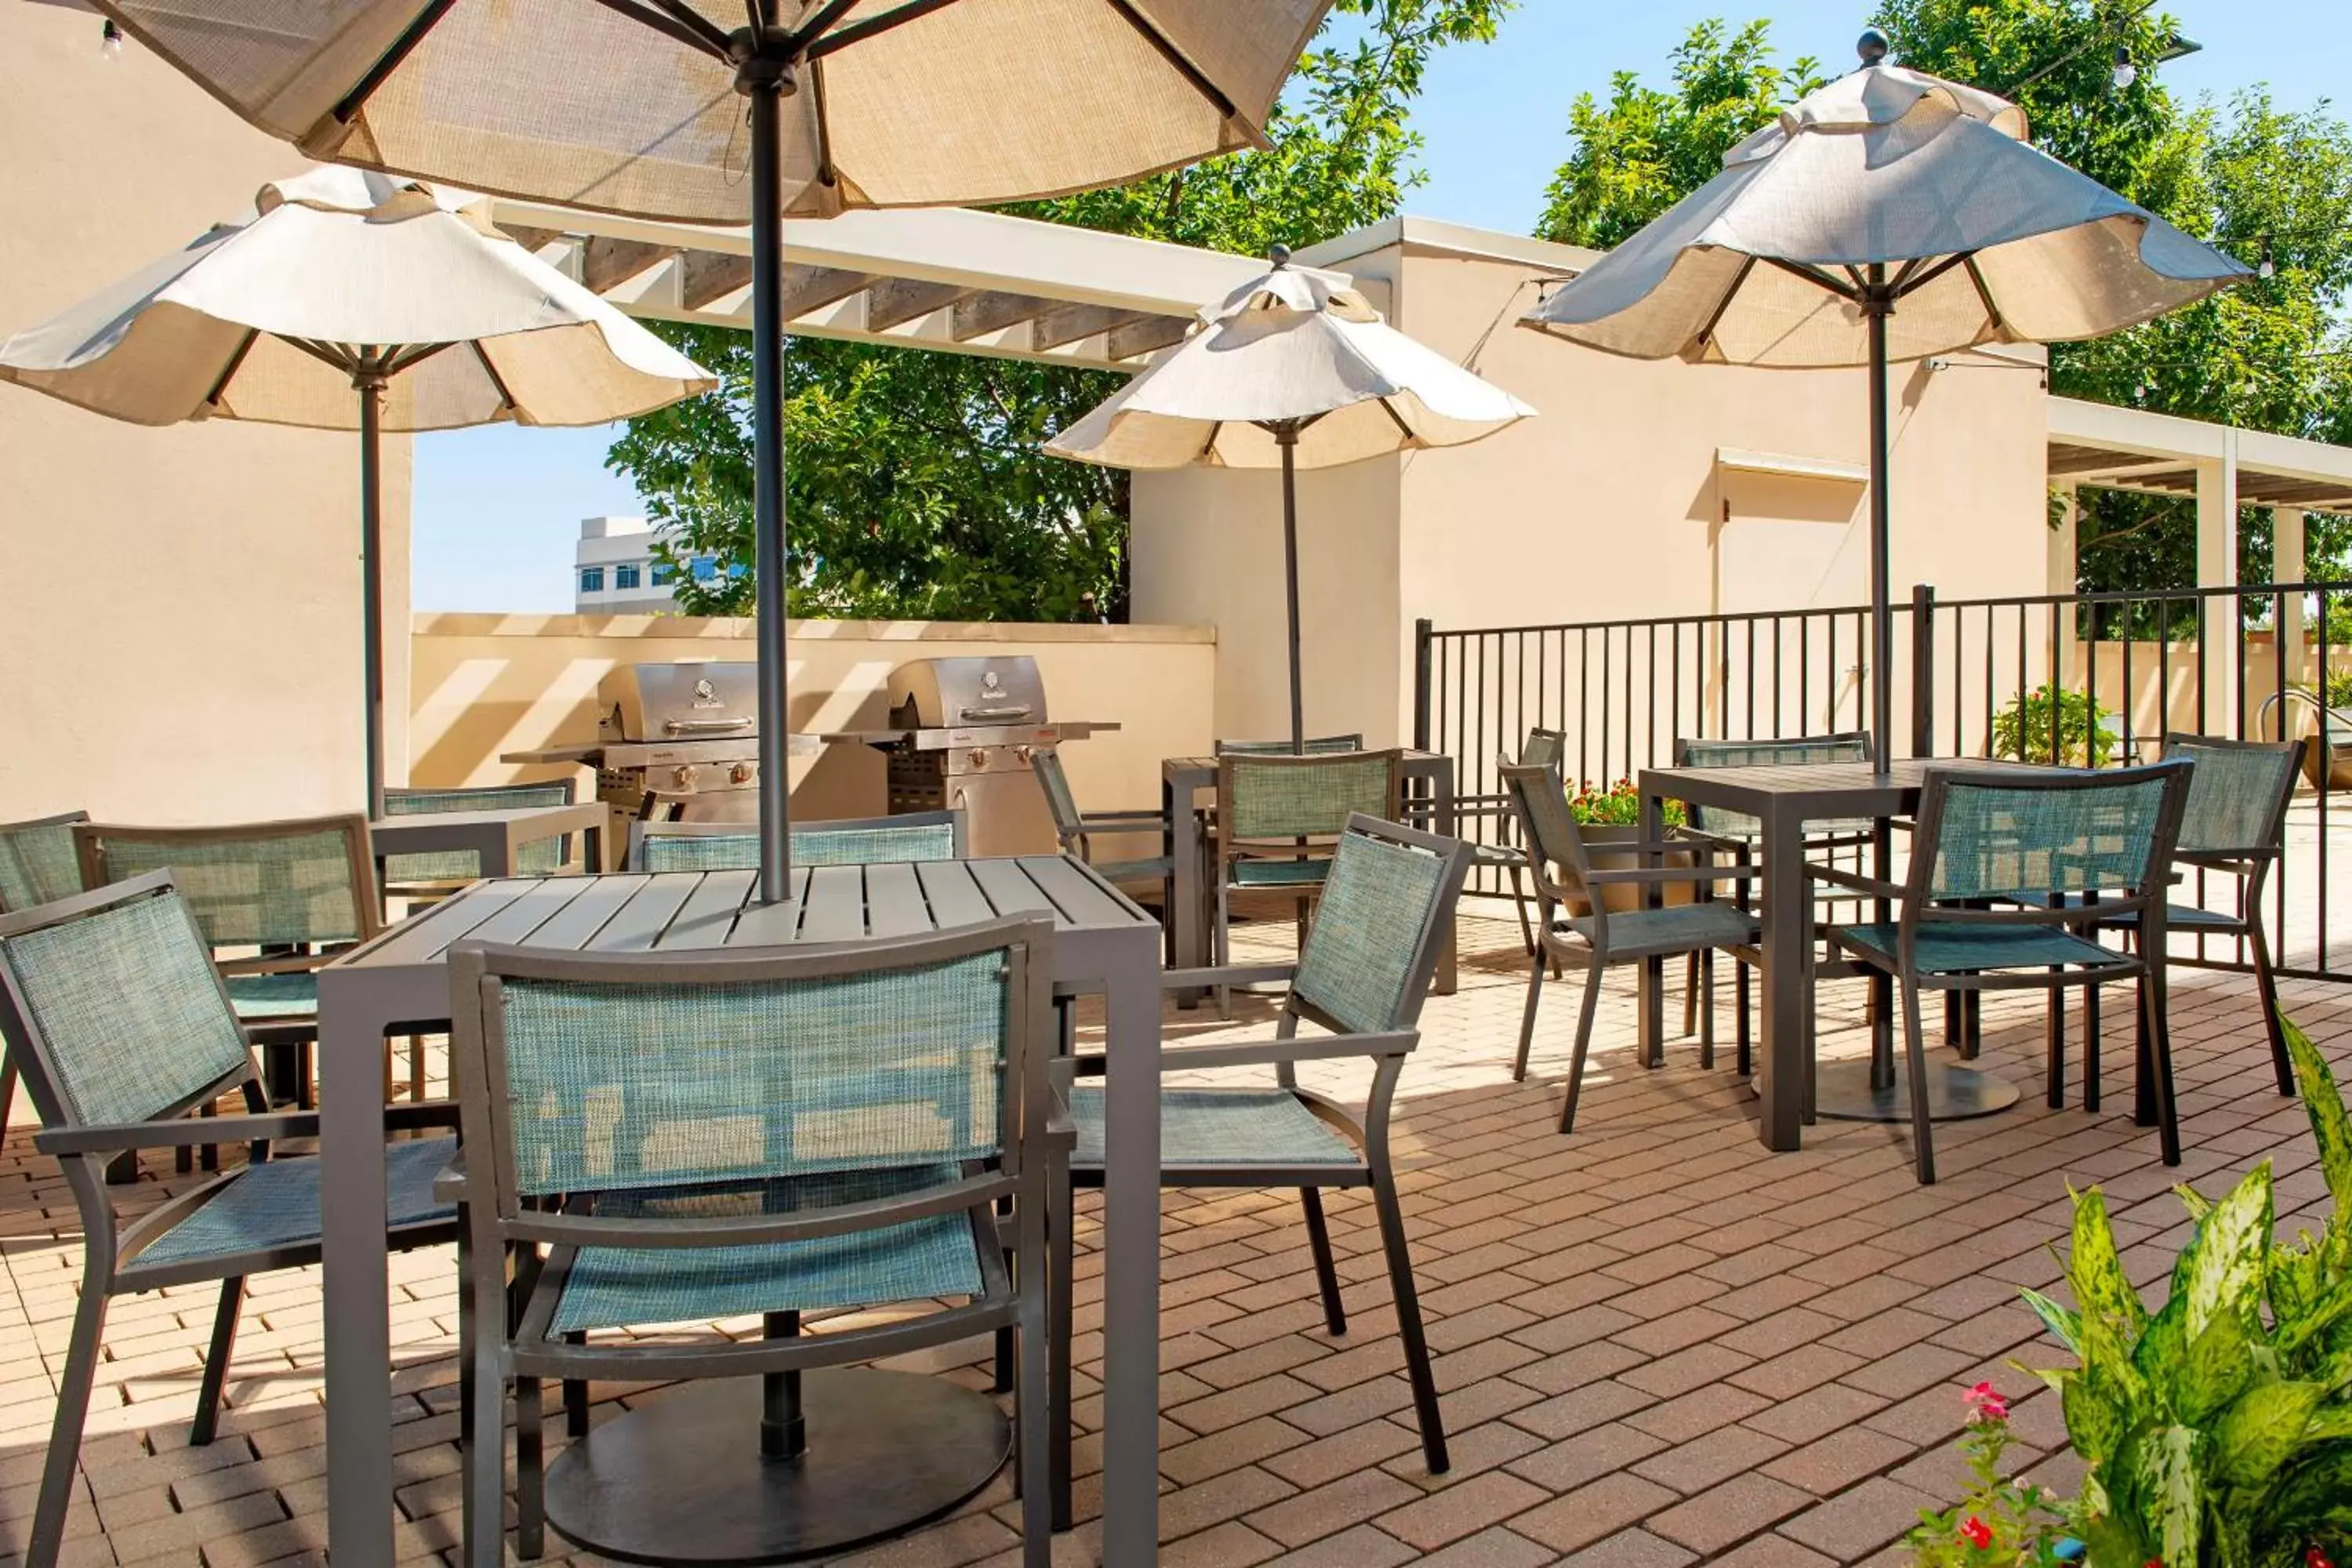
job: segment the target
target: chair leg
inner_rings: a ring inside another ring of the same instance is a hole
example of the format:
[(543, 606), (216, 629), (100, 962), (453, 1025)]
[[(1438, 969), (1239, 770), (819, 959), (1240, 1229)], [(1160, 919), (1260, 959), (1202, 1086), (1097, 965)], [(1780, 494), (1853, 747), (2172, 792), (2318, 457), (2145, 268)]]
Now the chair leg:
[(2177, 1167), (2182, 1159), (2170, 1054), (2166, 986), (2160, 967), (2152, 966), (2142, 988), (2142, 1008), (2150, 1037), (2149, 1060), (2163, 1164)]
[(1563, 1134), (1572, 1131), (1580, 1091), (1580, 1082), (1596, 1016), (1601, 986), (1606, 970), (1597, 955), (1589, 966), (1581, 999), (1565, 1100), (1558, 1129)]
[(1736, 963), (1735, 984), (1737, 1014), (1736, 1027), (1737, 1069), (1742, 1078), (1752, 1076), (1753, 1070), (1753, 1052), (1750, 1014), (1751, 999), (1751, 977), (1749, 965), (1743, 962)]
[(31, 1531), (24, 1560), (26, 1568), (54, 1568), (60, 1552), (109, 1300), (102, 1289), (85, 1289), (80, 1294), (58, 1391), (57, 1406)]
[(2283, 1096), (2293, 1098), (2296, 1091), (2293, 1062), (2287, 1047), (2283, 1020), (2280, 1013), (2274, 972), (2269, 947), (2259, 918), (2251, 918), (2248, 922), (2256, 980), (2279, 1090)]
[(1696, 950), (1686, 954), (1684, 992), (1684, 1018), (1682, 1033), (1686, 1037), (1695, 1033), (1697, 1027), (1699, 978), (1702, 966), (1702, 955)]
[(216, 1435), (218, 1415), (246, 1290), (246, 1281), (241, 1276), (224, 1279), (200, 1387), (199, 1401), (192, 1421), (189, 1440), (191, 1447), (209, 1445)]
[(409, 1039), (409, 1092), (412, 1102), (424, 1100), (426, 1097), (428, 1078), (425, 1039), (424, 1036), (411, 1036)]
[(1312, 1255), (1329, 1332), (1336, 1337), (1346, 1334), (1346, 1316), (1319, 1190), (1310, 1187), (1299, 1189)]
[(1523, 1017), (1513, 1070), (1513, 1081), (1524, 1081), (1528, 1065), (1532, 1035), (1538, 1009), (1539, 997), (1549, 962), (1546, 952), (1539, 951), (1533, 958), (1528, 990), (1523, 1010)]
[[(2063, 1110), (2066, 1106), (2065, 1081), (2065, 992), (2063, 986), (2053, 983), (2048, 996), (2045, 1028), (2045, 1078), (2046, 1103), (2053, 1110)], [(2049, 972), (2054, 978), (2063, 973), (2061, 966), (2051, 966)]]
[[(565, 1415), (566, 1437), (576, 1440), (588, 1435), (590, 1424), (589, 1384), (583, 1379), (566, 1379), (562, 1382), (562, 1394)], [(565, 1342), (575, 1345), (585, 1345), (587, 1339), (586, 1332), (576, 1331), (564, 1334)]]
[(1916, 985), (1906, 983), (1901, 986), (1905, 1046), (1910, 1079), (1910, 1099), (1917, 1176), (1920, 1184), (1932, 1184), (1936, 1180), (1920, 998)]
[[(1223, 867), (1221, 863), (1218, 868), (1212, 946), (1213, 963), (1221, 968), (1230, 966), (1230, 898)], [(1229, 986), (1220, 984), (1215, 990), (1216, 1005), (1220, 1020), (1230, 1021), (1232, 1016)]]
[(534, 1376), (514, 1378), (517, 1528), (516, 1556), (528, 1562), (545, 1553), (544, 1498), (543, 1401), (541, 1380)]
[(2093, 984), (2084, 988), (2084, 1105), (2086, 1112), (2096, 1113), (2100, 1110), (2102, 1093), (2102, 985)]
[(15, 1063), (4, 1047), (0, 1047), (0, 1136), (4, 1136), (16, 1092), (17, 1074)]
[(1432, 1475), (1444, 1474), (1451, 1468), (1444, 1426), (1400, 1205), (1392, 1174), (1383, 1159), (1372, 1170), (1375, 1206), (1391, 1278), (1392, 1296), (1401, 1340), (1405, 1352), (1426, 1466)]
[(1703, 1069), (1712, 1069), (1715, 1066), (1714, 980), (1715, 971), (1715, 955), (1712, 950), (1695, 955), (1698, 962), (1698, 996), (1700, 1050), (1700, 1064)]
[[(1538, 953), (1539, 945), (1537, 940), (1527, 898), (1521, 867), (1511, 865), (1508, 869), (1525, 949), (1531, 956)], [(0, 1104), (0, 1115), (5, 1115), (5, 1104)]]
[[(1015, 1410), (1017, 1478), (1022, 1504), (1024, 1568), (1050, 1568), (1055, 1516), (1067, 1511), (1066, 1493), (1057, 1489), (1055, 1465), (1060, 1446), (1055, 1425), (1051, 1367), (1055, 1355), (1046, 1343), (1054, 1300), (1068, 1293), (1047, 1262), (1048, 1215), (1034, 1212), (1023, 1215), (1017, 1236), (1014, 1277), (1018, 1299), (1016, 1323), (1018, 1344)], [(1051, 1169), (1034, 1192), (1054, 1182)]]
[(480, 1336), (487, 1326), (502, 1343), (509, 1309), (504, 1286), (493, 1279), (477, 1280), (478, 1272), (503, 1272), (497, 1264), (475, 1259), (461, 1267), (460, 1367), (467, 1384), (460, 1405), (467, 1424), (462, 1487), (463, 1530), (467, 1568), (504, 1568), (505, 1394), (497, 1350), (485, 1351)]
[(1050, 1255), (1047, 1275), (1049, 1328), (1047, 1332), (1048, 1404), (1045, 1427), (1048, 1436), (1052, 1530), (1064, 1532), (1073, 1528), (1071, 1405), (1072, 1402), (1071, 1339), (1074, 1323), (1074, 1192), (1066, 1164), (1056, 1156), (1048, 1166), (1049, 1206), (1048, 1222)]

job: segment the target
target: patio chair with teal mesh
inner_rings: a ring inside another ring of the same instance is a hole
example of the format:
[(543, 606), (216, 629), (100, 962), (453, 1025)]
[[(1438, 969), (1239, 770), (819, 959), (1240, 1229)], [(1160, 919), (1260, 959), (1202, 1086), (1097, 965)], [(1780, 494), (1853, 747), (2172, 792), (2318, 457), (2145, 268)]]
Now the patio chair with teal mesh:
[[(1744, 963), (1759, 963), (1759, 923), (1753, 912), (1737, 901), (1714, 900), (1706, 892), (1726, 872), (1713, 858), (1712, 846), (1685, 841), (1612, 843), (1610, 850), (1632, 858), (1680, 852), (1695, 863), (1594, 870), (1558, 775), (1546, 768), (1514, 766), (1501, 770), (1529, 849), (1541, 950), (1534, 956), (1514, 1065), (1514, 1079), (1525, 1079), (1546, 971), (1575, 960), (1584, 968), (1584, 984), (1559, 1130), (1572, 1132), (1601, 987), (1607, 969), (1619, 964), (1699, 952), (1728, 952)], [(1677, 882), (1696, 884), (1701, 895), (1695, 902), (1666, 907), (1611, 910), (1606, 897), (1611, 887), (1653, 888)], [(1701, 1067), (1714, 1067), (1712, 966), (1696, 970)], [(1742, 1063), (1749, 1052), (1747, 988), (1742, 983), (1736, 1027)], [(1559, 910), (1574, 899), (1583, 900), (1591, 913), (1562, 920)]]
[[(1318, 913), (1302, 949), (1272, 1039), (1163, 1047), (1162, 1072), (1271, 1066), (1271, 1084), (1210, 1088), (1166, 1087), (1160, 1094), (1161, 1182), (1166, 1187), (1297, 1188), (1329, 1331), (1342, 1335), (1348, 1323), (1319, 1193), (1326, 1188), (1370, 1189), (1427, 1467), (1433, 1475), (1448, 1469), (1447, 1447), (1405, 1235), (1391, 1148), (1391, 1115), (1399, 1078), (1418, 1039), (1417, 1022), (1471, 859), (1467, 844), (1357, 814), (1344, 821), (1330, 852)], [(1099, 1083), (1077, 1082), (1067, 1101), (1077, 1139), (1069, 1171), (1077, 1184), (1100, 1185), (1105, 1152), (1105, 1101)], [(1055, 1292), (1055, 1486), (1065, 1518), (1068, 1486), (1069, 1293)], [(1299, 1063), (1364, 1059), (1374, 1066), (1370, 1087), (1360, 1109), (1297, 1085)], [(1071, 1227), (1054, 1223), (1055, 1279), (1072, 1277)], [(1328, 1033), (1300, 1035), (1302, 1020)]]
[[(78, 1207), (84, 1250), (78, 1304), (58, 1384), (58, 1405), (24, 1561), (29, 1568), (51, 1568), (59, 1554), (110, 1300), (120, 1295), (216, 1280), (222, 1284), (189, 1441), (203, 1446), (215, 1436), (247, 1276), (320, 1260), (319, 1162), (273, 1157), (272, 1140), (317, 1137), (315, 1113), (267, 1113), (249, 1044), (211, 959), (210, 941), (168, 871), (158, 871), (0, 919), (0, 1032), (43, 1121), (34, 1146), (58, 1160)], [(104, 1171), (113, 1158), (142, 1149), (179, 1149), (226, 1140), (251, 1143), (249, 1161), (122, 1222), (110, 1204)], [(456, 1145), (446, 1138), (386, 1145), (387, 1226), (395, 1248), (437, 1244), (455, 1237), (454, 1212), (433, 1197), (432, 1183)], [(454, 1109), (445, 1104), (387, 1109), (386, 1127), (410, 1130), (454, 1124)], [(186, 1113), (241, 1092), (250, 1114), (194, 1121)]]
[(211, 946), (238, 1018), (272, 1059), (271, 1092), (307, 1109), (314, 1092), (309, 1056), (318, 1036), (316, 973), (340, 951), (377, 935), (383, 921), (366, 819), (353, 815), (214, 827), (166, 828), (84, 823), (74, 829), (84, 877), (91, 888), (168, 868), (186, 905)]
[[(1497, 830), (1492, 841), (1474, 841), (1475, 868), (1502, 868), (1508, 876), (1521, 929), (1524, 949), (1531, 957), (1540, 950), (1528, 898), (1525, 878), (1529, 865), (1528, 848), (1517, 829), (1517, 816), (1507, 790), (1456, 800), (1457, 817), (1487, 817), (1496, 819)], [(1499, 752), (1495, 760), (1496, 770), (1511, 765), (1543, 766), (1559, 774), (1564, 770), (1565, 732), (1536, 726), (1530, 729), (1517, 763)]]
[[(2169, 901), (2165, 924), (2175, 936), (2235, 939), (2254, 975), (2280, 1094), (2292, 1097), (2296, 1089), (2278, 1006), (2273, 956), (2263, 920), (2263, 900), (2271, 873), (2283, 856), (2284, 822), (2307, 741), (2245, 742), (2187, 733), (2167, 733), (2162, 755), (2193, 763), (2173, 868), (2203, 895), (2196, 901)], [(2084, 1109), (2099, 1109), (2101, 1024), (2097, 987), (2085, 992)], [(2238, 953), (2213, 959), (2200, 939), (2193, 952), (2170, 955), (2169, 965), (2238, 967)], [(2209, 908), (2206, 883), (2211, 876), (2230, 879), (2222, 909)], [(2102, 928), (2130, 936), (2137, 921), (2126, 912), (2103, 923)], [(2147, 1047), (2144, 1016), (2139, 1021), (2139, 1052), (2144, 1056)], [(2151, 1109), (2143, 1102), (2137, 1110), (2144, 1123)]]
[[(1018, 1421), (1026, 1563), (1045, 1568), (1049, 1534), (1045, 1215), (1049, 1163), (1052, 922), (1034, 917), (854, 947), (584, 956), (462, 942), (451, 950), (453, 1044), (467, 1153), (465, 1281), (469, 1394), (464, 1493), (469, 1563), (492, 1568), (501, 1561), (505, 1394), (516, 1399), (518, 1554), (531, 1559), (545, 1546), (541, 1480), (541, 1380), (675, 1381), (786, 1376), (955, 1343), (1009, 1325), (1019, 1338)], [(761, 1316), (765, 1336), (641, 1339), (634, 1330)], [(803, 1314), (886, 1307), (886, 1319), (801, 1335)], [(1012, 1200), (1015, 1258), (1008, 1272), (998, 1201)], [(740, 1440), (761, 1445), (760, 1423), (747, 1422)]]
[[(1218, 759), (1215, 907), (1212, 931), (1216, 964), (1231, 965), (1232, 897), (1236, 894), (1287, 896), (1296, 907), (1299, 942), (1305, 942), (1309, 910), (1329, 868), (1334, 844), (1351, 816), (1393, 821), (1402, 816), (1402, 751), (1392, 750), (1304, 755), (1224, 754)], [(1219, 988), (1220, 1015), (1229, 1015), (1229, 992)]]
[[(966, 851), (965, 821), (961, 810), (947, 810), (863, 819), (839, 819), (793, 825), (791, 831), (792, 859), (796, 867), (932, 861), (963, 858)], [(758, 829), (742, 824), (639, 821), (632, 823), (629, 869), (644, 872), (755, 870), (761, 862)]]
[[(1921, 991), (2047, 990), (2136, 980), (2151, 1037), (2139, 1099), (2153, 1107), (2165, 1164), (2178, 1165), (2180, 1154), (2165, 1007), (2166, 880), (2181, 826), (2192, 764), (2183, 757), (2144, 767), (2096, 773), (2031, 774), (2010, 771), (1928, 770), (1916, 818), (1906, 882), (1897, 884), (1825, 866), (1808, 866), (1808, 877), (1874, 900), (1900, 900), (1897, 920), (1829, 927), (1828, 948), (1893, 977), (1900, 990), (1916, 1167), (1922, 1184), (1936, 1181), (1920, 1005)], [(2119, 953), (2092, 940), (2096, 927), (2120, 918), (2133, 918), (2142, 939), (2134, 953)], [(2053, 1026), (2051, 1068), (2053, 1085), (2062, 1070)]]
[(1142, 901), (1160, 905), (1171, 954), (1174, 921), (1166, 918), (1166, 906), (1173, 892), (1173, 862), (1171, 854), (1105, 861), (1095, 858), (1095, 836), (1151, 836), (1165, 851), (1170, 826), (1166, 810), (1148, 809), (1083, 812), (1078, 805), (1056, 749), (1037, 749), (1031, 764), (1046, 803), (1063, 852), (1079, 858), (1108, 880), (1132, 889), (1148, 883), (1154, 896)]
[[(76, 812), (41, 819), (0, 825), (0, 914), (19, 912), (73, 895), (83, 887), (73, 836), (74, 825), (89, 820), (86, 813)], [(13, 1058), (0, 1049), (0, 1129), (5, 1129), (18, 1076)]]
[[(574, 805), (576, 793), (574, 781), (566, 779), (547, 783), (467, 787), (386, 789), (383, 812), (392, 816)], [(388, 896), (407, 900), (436, 899), (481, 877), (480, 857), (472, 851), (459, 850), (386, 856), (382, 875)], [(517, 854), (516, 873), (524, 876), (545, 876), (558, 873), (568, 859), (568, 840), (551, 838), (522, 844)]]
[(1214, 752), (1216, 756), (1325, 755), (1363, 751), (1364, 738), (1361, 732), (1306, 738), (1297, 750), (1288, 740), (1222, 739), (1215, 742)]

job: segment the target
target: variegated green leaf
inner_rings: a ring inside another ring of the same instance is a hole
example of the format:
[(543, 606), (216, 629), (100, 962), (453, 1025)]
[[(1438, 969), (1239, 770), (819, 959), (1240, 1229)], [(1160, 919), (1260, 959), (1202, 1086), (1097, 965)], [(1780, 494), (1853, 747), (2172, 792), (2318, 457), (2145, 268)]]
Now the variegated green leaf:
[(2176, 1184), (2174, 1190), (2192, 1220), (2201, 1220), (2212, 1206), (2210, 1201), (2205, 1198), (2193, 1188), (2185, 1184)]
[(2297, 1458), (2281, 1473), (2268, 1500), (2268, 1526), (2284, 1539), (2292, 1540), (2294, 1532), (2352, 1530), (2352, 1443), (2336, 1442), (2319, 1447)]
[(2159, 1556), (2168, 1563), (2192, 1564), (2200, 1563), (2203, 1503), (2198, 1460), (2202, 1436), (2190, 1428), (2174, 1426), (2151, 1433), (2137, 1446), (2133, 1458), (2136, 1492), (2146, 1512), (2147, 1531)]
[(2115, 1457), (2131, 1424), (2127, 1411), (2111, 1390), (2086, 1375), (2071, 1379), (2061, 1393), (2062, 1408), (2071, 1444), (2078, 1455), (2092, 1465), (2102, 1465)]
[[(2250, 1347), (2255, 1331), (2246, 1318), (2232, 1310), (2220, 1312), (2189, 1344), (2173, 1380), (2172, 1404), (2179, 1420), (2192, 1426), (2205, 1427), (2211, 1417), (2236, 1401), (2254, 1376)], [(2151, 1331), (2142, 1347), (2156, 1337)]]
[(2192, 1342), (2221, 1311), (2234, 1310), (2252, 1318), (2263, 1298), (2273, 1217), (2273, 1187), (2267, 1161), (2253, 1169), (2200, 1224), (2185, 1286), (2188, 1301), (2186, 1327)]
[(2253, 1386), (2222, 1414), (2211, 1431), (2217, 1479), (2226, 1485), (2251, 1489), (2264, 1486), (2304, 1442), (2305, 1427), (2326, 1391), (2309, 1383), (2279, 1383)]
[(2109, 1325), (2116, 1338), (2126, 1346), (2136, 1339), (2147, 1321), (2147, 1312), (2121, 1264), (2101, 1191), (2096, 1186), (2075, 1195), (2067, 1277), (2084, 1318), (2097, 1318)]
[(2348, 1111), (2324, 1055), (2304, 1031), (2281, 1010), (2279, 1014), (2298, 1087), (2309, 1118), (2336, 1215), (2331, 1229), (2341, 1235), (2352, 1228), (2352, 1111)]
[(2268, 1268), (2267, 1282), (2273, 1322), (2284, 1331), (2309, 1314), (2320, 1292), (2319, 1259), (2308, 1247), (2273, 1246)]
[(2337, 1402), (2324, 1403), (2314, 1410), (2303, 1434), (2304, 1442), (2311, 1444), (2352, 1440), (2352, 1405)]
[(2132, 1363), (2149, 1385), (2152, 1396), (2170, 1412), (2178, 1394), (2174, 1383), (2188, 1353), (2189, 1337), (2187, 1328), (2188, 1300), (2185, 1294), (2176, 1294), (2150, 1319), (2132, 1352)]
[(2021, 1295), (2053, 1335), (2079, 1361), (2082, 1354), (2080, 1315), (2033, 1289), (2022, 1289)]

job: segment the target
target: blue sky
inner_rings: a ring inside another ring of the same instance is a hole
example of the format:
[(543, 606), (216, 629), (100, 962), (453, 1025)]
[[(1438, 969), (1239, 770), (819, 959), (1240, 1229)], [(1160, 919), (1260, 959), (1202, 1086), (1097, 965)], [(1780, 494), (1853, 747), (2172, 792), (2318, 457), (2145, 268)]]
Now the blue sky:
[[(1494, 45), (1453, 50), (1437, 59), (1413, 121), (1428, 141), (1423, 160), (1430, 179), (1407, 203), (1422, 216), (1521, 233), (1531, 227), (1552, 174), (1564, 155), (1567, 107), (1580, 91), (1604, 91), (1612, 72), (1626, 68), (1660, 81), (1669, 52), (1696, 21), (1718, 15), (1736, 24), (1766, 14), (1783, 55), (1814, 54), (1832, 71), (1848, 65), (1868, 0), (1522, 0)], [(630, 485), (602, 467), (612, 433), (495, 427), (417, 437), (415, 447), (414, 602), (418, 609), (548, 612), (571, 608), (570, 563), (579, 518), (641, 510)], [(2267, 81), (2283, 107), (2305, 108), (2331, 93), (2352, 56), (2346, 45), (2347, 0), (2159, 0), (2204, 51), (2164, 67), (2166, 83), (2188, 98)]]

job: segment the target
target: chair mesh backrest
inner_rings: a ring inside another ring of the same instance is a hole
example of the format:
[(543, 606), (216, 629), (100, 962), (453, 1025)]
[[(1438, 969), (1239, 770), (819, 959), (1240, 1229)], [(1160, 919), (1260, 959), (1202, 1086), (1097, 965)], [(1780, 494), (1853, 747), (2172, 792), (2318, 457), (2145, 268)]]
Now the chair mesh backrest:
[(83, 889), (71, 821), (55, 821), (0, 828), (0, 911), (19, 911), (70, 896)]
[[(572, 784), (562, 783), (435, 789), (387, 789), (383, 808), (387, 816), (568, 805), (574, 803)], [(445, 851), (387, 856), (384, 875), (388, 883), (437, 882), (471, 879), (481, 875), (480, 858), (471, 851)], [(549, 875), (561, 868), (563, 840), (550, 838), (524, 843), (518, 850), (516, 870), (520, 875)]]
[(1929, 890), (1937, 899), (2005, 898), (2060, 891), (2139, 889), (2151, 877), (2150, 856), (2164, 802), (2166, 777), (2140, 777), (2068, 788), (1950, 782), (1937, 826)]
[(1215, 742), (1216, 755), (1326, 755), (1358, 752), (1364, 749), (1362, 734), (1350, 734), (1305, 738), (1299, 752), (1294, 752), (1290, 741), (1221, 740)]
[(1339, 841), (1316, 918), (1299, 958), (1293, 993), (1350, 1032), (1367, 1033), (1396, 1028), (1408, 1014), (1410, 979), (1444, 893), (1447, 862), (1430, 850), (1376, 838), (1360, 832), (1346, 832)]
[(1505, 773), (1506, 789), (1521, 819), (1535, 854), (1560, 868), (1568, 890), (1581, 895), (1585, 890), (1584, 876), (1588, 867), (1582, 843), (1560, 780), (1547, 770), (1526, 775), (1514, 769)]
[[(1698, 768), (1737, 768), (1811, 763), (1868, 763), (1873, 759), (1867, 735), (1851, 734), (1773, 740), (1727, 740), (1687, 739), (1678, 742), (1679, 765)], [(1688, 823), (1696, 829), (1733, 837), (1754, 837), (1761, 836), (1762, 824), (1749, 814), (1694, 805), (1687, 806)]]
[(532, 1195), (778, 1178), (828, 1172), (898, 1169), (995, 1157), (1003, 1151), (1009, 974), (1003, 952), (991, 952), (926, 966), (804, 981), (617, 984), (508, 979), (501, 984), (505, 1114), (519, 1192)]
[(1057, 752), (1049, 747), (1035, 751), (1032, 760), (1032, 769), (1042, 789), (1057, 832), (1066, 835), (1080, 831), (1083, 826), (1083, 816), (1076, 804)]
[[(906, 826), (830, 830), (816, 826), (791, 832), (792, 858), (796, 866), (876, 864), (954, 859), (954, 827), (949, 823), (920, 823)], [(756, 869), (760, 864), (760, 838), (757, 833), (688, 835), (648, 832), (639, 843), (636, 870), (650, 872)]]
[(2294, 785), (2295, 755), (2290, 747), (2200, 744), (2194, 737), (2168, 737), (2164, 752), (2166, 759), (2182, 758), (2193, 763), (2178, 845), (2181, 850), (2219, 853), (2278, 849), (2274, 833), (2279, 812)]
[(1565, 737), (1563, 731), (1537, 728), (1530, 730), (1518, 759), (1519, 765), (1543, 767), (1558, 773), (1564, 764)]
[(100, 833), (108, 879), (119, 881), (158, 869), (167, 869), (206, 939), (214, 947), (352, 942), (363, 935), (361, 899), (346, 834), (336, 828), (248, 837), (208, 837), (201, 840), (141, 837), (137, 830), (109, 829)]
[(206, 942), (182, 900), (169, 892), (145, 897), (0, 941), (0, 962), (5, 963), (55, 1067), (57, 1094), (75, 1122), (101, 1125), (148, 1121), (251, 1061), (246, 1041), (220, 991)]
[(1224, 765), (1231, 769), (1231, 833), (1241, 840), (1335, 836), (1357, 814), (1387, 819), (1394, 816), (1392, 753), (1366, 753), (1360, 758), (1310, 762), (1246, 755), (1231, 757)]

